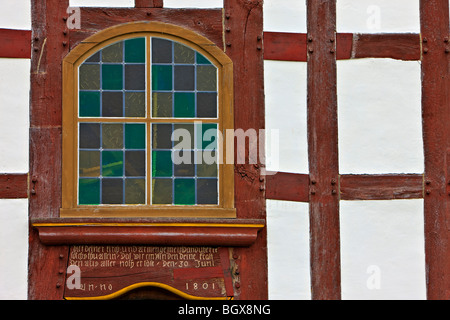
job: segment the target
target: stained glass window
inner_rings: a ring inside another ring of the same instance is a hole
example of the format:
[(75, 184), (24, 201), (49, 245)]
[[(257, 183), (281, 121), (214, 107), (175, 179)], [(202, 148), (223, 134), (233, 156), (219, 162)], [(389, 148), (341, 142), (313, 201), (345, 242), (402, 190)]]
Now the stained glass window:
[(218, 69), (207, 57), (185, 44), (169, 39), (151, 36), (146, 36), (116, 41), (91, 55), (78, 67), (78, 154), (78, 205), (94, 206), (103, 205), (165, 205), (188, 206), (219, 204), (219, 172), (218, 155), (219, 151), (218, 138), (220, 122), (219, 111)]

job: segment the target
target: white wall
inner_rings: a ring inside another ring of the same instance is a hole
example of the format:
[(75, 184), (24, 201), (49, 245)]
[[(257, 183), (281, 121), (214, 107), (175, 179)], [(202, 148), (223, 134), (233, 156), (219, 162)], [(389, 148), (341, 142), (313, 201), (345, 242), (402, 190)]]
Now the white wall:
[[(386, 59), (339, 61), (338, 69), (340, 166), (343, 173), (362, 173), (423, 172), (423, 160), (420, 121), (420, 65), (416, 62), (405, 62)], [(425, 299), (425, 272), (423, 228), (423, 202), (419, 200), (395, 201), (342, 201), (341, 206), (341, 225), (342, 287), (344, 299)], [(278, 162), (272, 158), (270, 170), (304, 173), (308, 173), (306, 133), (306, 63), (265, 61), (266, 108), (266, 129), (278, 129), (280, 138)], [(308, 204), (283, 201), (267, 201), (268, 214), (269, 294), (270, 299), (310, 299), (309, 240)], [(25, 59), (0, 59), (0, 173), (28, 173), (28, 137), (29, 61)], [(26, 299), (27, 260), (27, 200), (0, 200), (0, 225), (1, 239), (0, 256), (0, 299)], [(357, 0), (338, 0), (338, 32), (419, 32), (418, 0)], [(264, 31), (295, 32), (306, 33), (306, 8), (304, 0), (264, 0)], [(30, 0), (4, 1), (0, 15), (0, 28), (31, 29)], [(165, 0), (166, 7), (222, 7), (222, 0)], [(133, 0), (70, 0), (70, 6), (133, 6)], [(268, 149), (268, 158), (274, 156)]]

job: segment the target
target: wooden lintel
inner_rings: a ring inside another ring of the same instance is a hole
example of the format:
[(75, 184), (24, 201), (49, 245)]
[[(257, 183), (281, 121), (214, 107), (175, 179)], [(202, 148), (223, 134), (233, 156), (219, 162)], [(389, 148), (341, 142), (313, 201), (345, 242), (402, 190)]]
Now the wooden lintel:
[(22, 30), (4, 29), (0, 29), (0, 40), (1, 44), (0, 49), (0, 58), (23, 58), (27, 59), (31, 58), (31, 30)]
[(13, 199), (28, 198), (28, 174), (0, 174), (0, 199)]
[[(421, 59), (421, 54), (420, 35), (411, 33), (387, 34), (362, 34), (338, 33), (336, 36), (336, 56), (337, 60), (341, 60), (365, 58), (389, 58), (408, 61)], [(264, 57), (267, 60), (292, 61), (307, 62), (307, 46), (310, 40), (314, 44), (314, 39), (307, 40), (307, 34), (301, 33), (264, 32), (264, 42), (265, 46)]]

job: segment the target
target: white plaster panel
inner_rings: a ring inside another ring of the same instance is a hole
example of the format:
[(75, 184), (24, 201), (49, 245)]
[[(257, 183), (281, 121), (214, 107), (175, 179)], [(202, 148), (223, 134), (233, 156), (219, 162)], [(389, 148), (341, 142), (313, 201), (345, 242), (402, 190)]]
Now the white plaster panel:
[[(306, 63), (296, 62), (272, 61), (265, 61), (264, 66), (265, 77), (266, 111), (266, 128), (267, 132), (266, 141), (266, 150), (267, 170), (272, 171), (303, 173), (308, 173), (307, 125), (306, 103), (307, 103), (306, 89), (307, 73), (307, 67)], [(278, 131), (278, 143), (271, 138), (275, 139)]]
[(267, 226), (268, 248), (268, 275), (269, 299), (274, 300), (311, 300), (310, 285), (309, 248), (309, 216), (308, 212), (309, 208), (308, 204), (283, 201), (267, 200)]
[(264, 31), (281, 32), (289, 32), (306, 33), (307, 28), (306, 25), (306, 0), (264, 0)]
[(420, 300), (426, 298), (424, 241), (423, 200), (391, 200), (389, 201), (342, 201), (340, 208), (341, 232), (341, 259), (342, 281), (342, 299), (371, 300), (385, 299), (390, 300)]
[(68, 4), (72, 7), (134, 7), (135, 5), (135, 1), (133, 0), (70, 0)]
[(0, 173), (27, 173), (29, 169), (28, 167), (29, 125), (29, 101), (30, 79), (30, 59), (0, 59), (0, 158)]
[(420, 19), (419, 0), (337, 0), (337, 32), (364, 33), (373, 33), (392, 32), (396, 33), (409, 32), (420, 32)]
[(223, 0), (164, 0), (164, 7), (169, 8), (222, 8), (223, 6)]
[(24, 199), (16, 200), (0, 200), (0, 242), (2, 245), (0, 249), (0, 300), (27, 300), (28, 256), (28, 200)]
[(10, 29), (31, 30), (31, 0), (1, 0), (0, 21), (0, 28)]
[(389, 59), (363, 59), (338, 61), (337, 75), (338, 99), (339, 145), (340, 172), (360, 174), (395, 173), (423, 173), (424, 167), (421, 108), (421, 68), (419, 62), (413, 61), (400, 61)]

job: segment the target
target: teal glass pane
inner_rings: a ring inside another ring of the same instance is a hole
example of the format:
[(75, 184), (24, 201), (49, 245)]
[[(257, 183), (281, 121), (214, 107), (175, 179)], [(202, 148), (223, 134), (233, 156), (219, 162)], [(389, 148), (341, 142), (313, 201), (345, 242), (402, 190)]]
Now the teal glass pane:
[(100, 115), (100, 92), (91, 92), (81, 91), (79, 94), (79, 116), (82, 117), (99, 117)]
[(172, 66), (162, 65), (153, 65), (152, 68), (152, 89), (155, 90), (172, 90), (173, 85)]
[(105, 90), (122, 90), (123, 88), (123, 67), (120, 63), (120, 65), (112, 64), (111, 65), (107, 64), (103, 64), (102, 67), (102, 89)]
[(146, 183), (145, 179), (126, 179), (125, 182), (125, 203), (128, 204), (145, 204), (146, 202)]
[(145, 38), (135, 38), (137, 39), (133, 39), (125, 40), (125, 62), (128, 63), (145, 63), (146, 61), (146, 42)]
[(191, 118), (195, 117), (195, 93), (187, 92), (176, 92), (174, 95), (174, 117), (181, 118)]
[(213, 150), (213, 149), (217, 150), (217, 146), (218, 130), (217, 124), (216, 124), (202, 123), (204, 124), (200, 124), (196, 125), (197, 137), (197, 147), (198, 149), (207, 150)]
[(102, 50), (102, 60), (103, 62), (112, 63), (119, 63), (123, 62), (123, 42), (118, 42), (107, 47)]
[(195, 187), (195, 179), (174, 179), (174, 205), (195, 205), (195, 196), (196, 192)]
[(172, 196), (173, 190), (173, 180), (171, 179), (153, 179), (152, 182), (152, 204), (172, 204), (173, 200), (173, 194)]
[(208, 65), (212, 63), (205, 57), (201, 54), (197, 52), (196, 54), (197, 64), (206, 65)]
[(146, 147), (146, 125), (144, 124), (125, 124), (125, 148), (128, 149), (145, 149)]
[(79, 67), (79, 86), (80, 90), (99, 90), (100, 88), (100, 65), (98, 64), (84, 64)]
[(99, 205), (100, 203), (100, 179), (79, 179), (79, 199), (78, 203), (81, 205)]
[(123, 158), (123, 151), (103, 151), (102, 154), (102, 176), (109, 177), (114, 177), (123, 176), (124, 161)]
[(170, 151), (152, 151), (152, 173), (153, 177), (171, 177), (173, 173), (172, 158), (172, 152)]

